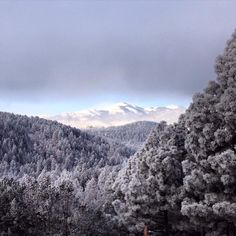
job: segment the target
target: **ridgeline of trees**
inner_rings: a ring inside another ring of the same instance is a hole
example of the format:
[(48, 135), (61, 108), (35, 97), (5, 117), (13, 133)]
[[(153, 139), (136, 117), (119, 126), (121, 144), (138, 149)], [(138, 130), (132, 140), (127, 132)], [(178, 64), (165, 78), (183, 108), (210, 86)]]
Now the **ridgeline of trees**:
[(217, 75), (217, 81), (211, 81), (204, 91), (194, 96), (192, 103), (176, 124), (168, 125), (164, 122), (159, 123), (154, 129), (142, 149), (132, 156), (132, 149), (116, 143), (113, 145), (102, 138), (57, 123), (36, 118), (30, 118), (4, 113), (0, 113), (0, 177), (0, 229), (1, 235), (142, 235), (145, 229), (150, 230), (152, 235), (201, 236), (231, 236), (236, 235), (236, 32), (228, 42), (224, 53), (217, 58), (215, 68)]
[(128, 124), (120, 126), (114, 126), (103, 128), (92, 128), (85, 130), (89, 133), (102, 137), (108, 141), (117, 143), (122, 144), (136, 151), (143, 147), (144, 144), (152, 130), (154, 129), (157, 124), (156, 122), (146, 121), (137, 121), (139, 122), (135, 122)]

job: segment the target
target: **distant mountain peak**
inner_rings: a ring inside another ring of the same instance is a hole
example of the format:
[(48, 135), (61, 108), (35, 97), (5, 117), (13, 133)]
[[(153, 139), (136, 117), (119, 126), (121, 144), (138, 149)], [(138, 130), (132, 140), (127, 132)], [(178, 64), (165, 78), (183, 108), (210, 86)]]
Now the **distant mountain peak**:
[(117, 103), (107, 108), (107, 112), (108, 110), (110, 114), (123, 113), (123, 114), (130, 113), (134, 113), (136, 114), (140, 112), (143, 112), (144, 109), (135, 105), (127, 103), (128, 102), (120, 102), (122, 103)]
[(119, 102), (121, 103), (116, 103), (106, 108), (100, 109), (93, 109), (83, 110), (76, 112), (68, 112), (60, 114), (53, 116), (43, 116), (47, 119), (56, 120), (64, 124), (79, 128), (96, 127), (104, 127), (122, 125), (138, 121), (150, 121), (159, 122), (163, 120), (167, 121), (168, 123), (172, 123), (177, 121), (180, 114), (182, 114), (185, 110), (185, 108), (180, 107), (172, 105), (165, 107), (154, 107), (146, 108), (125, 102)]

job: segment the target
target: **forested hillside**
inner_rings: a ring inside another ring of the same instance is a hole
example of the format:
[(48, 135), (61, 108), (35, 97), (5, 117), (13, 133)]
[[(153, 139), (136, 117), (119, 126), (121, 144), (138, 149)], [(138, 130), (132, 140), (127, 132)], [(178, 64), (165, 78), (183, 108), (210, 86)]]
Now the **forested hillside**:
[[(52, 235), (58, 234), (61, 235), (91, 235), (94, 230), (103, 230), (99, 222), (103, 216), (109, 196), (107, 190), (124, 161), (128, 159), (133, 152), (130, 148), (113, 143), (113, 146), (101, 138), (58, 123), (38, 118), (32, 118), (6, 113), (0, 113), (0, 175), (2, 180), (0, 184), (0, 206), (2, 210), (0, 213), (0, 232), (4, 235), (45, 235), (45, 233)], [(96, 218), (97, 223), (93, 224)]]
[(95, 135), (100, 136), (112, 142), (116, 142), (122, 144), (131, 148), (135, 150), (136, 151), (141, 148), (147, 139), (149, 135), (152, 130), (157, 124), (156, 122), (146, 121), (138, 121), (140, 122), (136, 122), (125, 125), (119, 126), (115, 126), (104, 128), (91, 128), (86, 130), (87, 132)]

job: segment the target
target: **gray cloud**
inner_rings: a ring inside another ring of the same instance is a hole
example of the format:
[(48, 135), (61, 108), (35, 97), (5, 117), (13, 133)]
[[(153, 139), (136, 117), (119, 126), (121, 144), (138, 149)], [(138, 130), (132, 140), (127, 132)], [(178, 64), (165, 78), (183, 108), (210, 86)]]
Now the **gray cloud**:
[(23, 1), (19, 2), (0, 2), (0, 93), (7, 96), (12, 95), (22, 97), (47, 96), (61, 97), (65, 96), (84, 97), (104, 93), (122, 93), (142, 95), (163, 93), (190, 96), (205, 86), (208, 80), (215, 78), (213, 67), (215, 57), (222, 52), (226, 40), (232, 32), (235, 26), (236, 18), (235, 12), (236, 3), (228, 1), (191, 1), (143, 2), (139, 1), (121, 2), (38, 2)]

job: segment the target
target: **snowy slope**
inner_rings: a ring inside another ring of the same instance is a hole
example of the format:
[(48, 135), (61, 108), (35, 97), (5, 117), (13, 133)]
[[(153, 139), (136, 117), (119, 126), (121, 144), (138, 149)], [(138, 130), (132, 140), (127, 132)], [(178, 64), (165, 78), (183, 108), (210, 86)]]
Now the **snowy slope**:
[(179, 115), (183, 113), (185, 109), (181, 107), (169, 106), (171, 107), (158, 107), (144, 108), (124, 102), (115, 104), (105, 109), (95, 109), (83, 110), (76, 112), (69, 112), (60, 114), (53, 116), (44, 116), (44, 118), (55, 120), (64, 124), (69, 125), (73, 127), (83, 128), (94, 127), (105, 127), (121, 125), (127, 124), (132, 122), (143, 121), (150, 121), (159, 122), (163, 120), (167, 121), (168, 123), (172, 123), (178, 120)]

